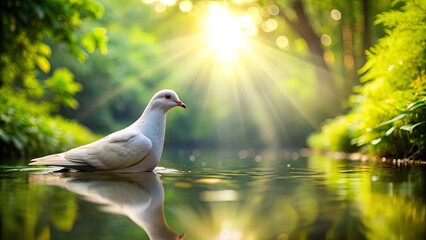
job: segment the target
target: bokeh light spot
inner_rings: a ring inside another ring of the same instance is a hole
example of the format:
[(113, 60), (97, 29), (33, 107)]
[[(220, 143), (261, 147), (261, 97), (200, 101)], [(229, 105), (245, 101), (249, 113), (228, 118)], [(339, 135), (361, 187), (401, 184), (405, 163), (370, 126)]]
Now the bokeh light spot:
[(277, 16), (279, 14), (279, 10), (278, 6), (274, 5), (270, 5), (272, 6), (269, 6), (268, 11), (269, 14), (273, 16)]
[(159, 13), (165, 12), (167, 8), (166, 5), (161, 2), (158, 2), (154, 4), (154, 11), (158, 12)]
[(330, 46), (332, 41), (331, 37), (327, 34), (322, 34), (324, 35), (321, 35), (320, 39), (322, 44), (325, 46)]
[(342, 16), (340, 11), (336, 9), (332, 9), (330, 12), (331, 18), (336, 21), (339, 21), (340, 20)]
[(185, 1), (181, 1), (179, 4), (179, 9), (183, 12), (189, 12), (191, 11), (193, 7), (193, 3), (192, 2), (188, 0), (183, 0)]
[(287, 48), (289, 45), (289, 41), (287, 37), (283, 36), (279, 36), (276, 38), (276, 42), (277, 46), (283, 49)]
[(266, 32), (271, 32), (276, 30), (278, 26), (278, 22), (274, 19), (270, 19), (266, 20), (266, 21), (262, 23), (262, 29)]

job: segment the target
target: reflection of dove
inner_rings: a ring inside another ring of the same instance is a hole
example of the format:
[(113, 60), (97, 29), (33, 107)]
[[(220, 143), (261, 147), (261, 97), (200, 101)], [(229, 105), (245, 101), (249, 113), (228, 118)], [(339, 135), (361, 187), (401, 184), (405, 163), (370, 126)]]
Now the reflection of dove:
[(171, 90), (162, 90), (155, 94), (150, 101), (140, 118), (130, 126), (89, 144), (72, 149), (62, 153), (50, 155), (32, 160), (31, 165), (46, 165), (61, 166), (78, 169), (93, 169), (123, 172), (129, 172), (152, 171), (156, 167), (160, 160), (163, 148), (165, 134), (166, 116), (167, 111), (174, 107), (179, 106), (186, 108), (185, 104), (181, 101), (175, 92)]
[(104, 205), (102, 209), (105, 211), (126, 216), (147, 232), (150, 239), (155, 240), (180, 240), (184, 239), (184, 234), (178, 235), (170, 229), (166, 222), (164, 212), (164, 190), (159, 178), (155, 173), (129, 174), (97, 175), (90, 175), (82, 173), (51, 173), (49, 174), (31, 174), (29, 179), (31, 184), (42, 184), (60, 186), (65, 188), (72, 192), (82, 196), (89, 201)]

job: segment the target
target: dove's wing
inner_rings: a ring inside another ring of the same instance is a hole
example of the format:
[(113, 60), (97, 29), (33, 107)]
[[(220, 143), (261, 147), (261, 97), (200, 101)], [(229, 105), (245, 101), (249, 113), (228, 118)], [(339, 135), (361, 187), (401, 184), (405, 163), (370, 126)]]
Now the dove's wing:
[(152, 148), (152, 142), (145, 135), (138, 131), (126, 129), (114, 133), (93, 143), (69, 150), (70, 151), (65, 152), (65, 159), (72, 162), (79, 163), (86, 163), (96, 168), (103, 170), (110, 170), (124, 168), (131, 166), (143, 160), (148, 155)]

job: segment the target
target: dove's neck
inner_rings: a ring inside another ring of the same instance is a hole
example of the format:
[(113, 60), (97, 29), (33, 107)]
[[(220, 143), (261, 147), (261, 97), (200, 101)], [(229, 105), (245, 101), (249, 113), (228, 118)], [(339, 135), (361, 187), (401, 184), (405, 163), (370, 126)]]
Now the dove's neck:
[(161, 156), (161, 153), (163, 149), (165, 132), (166, 120), (166, 113), (164, 109), (156, 107), (153, 107), (149, 104), (145, 110), (142, 115), (132, 126), (142, 133), (151, 140), (153, 147), (153, 151), (157, 155), (158, 161)]

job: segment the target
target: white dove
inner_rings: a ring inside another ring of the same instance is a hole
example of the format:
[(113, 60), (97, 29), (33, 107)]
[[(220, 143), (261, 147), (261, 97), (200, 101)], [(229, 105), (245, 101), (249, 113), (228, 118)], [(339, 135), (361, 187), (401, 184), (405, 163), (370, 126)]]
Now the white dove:
[(166, 115), (167, 111), (177, 106), (186, 108), (186, 105), (181, 101), (176, 93), (172, 90), (161, 90), (154, 95), (148, 104), (140, 118), (128, 127), (108, 135), (105, 137), (89, 144), (74, 148), (62, 153), (54, 154), (39, 158), (33, 159), (29, 165), (44, 165), (59, 166), (81, 170), (98, 170), (120, 172), (132, 172), (153, 171), (159, 162), (163, 149), (165, 135)]

